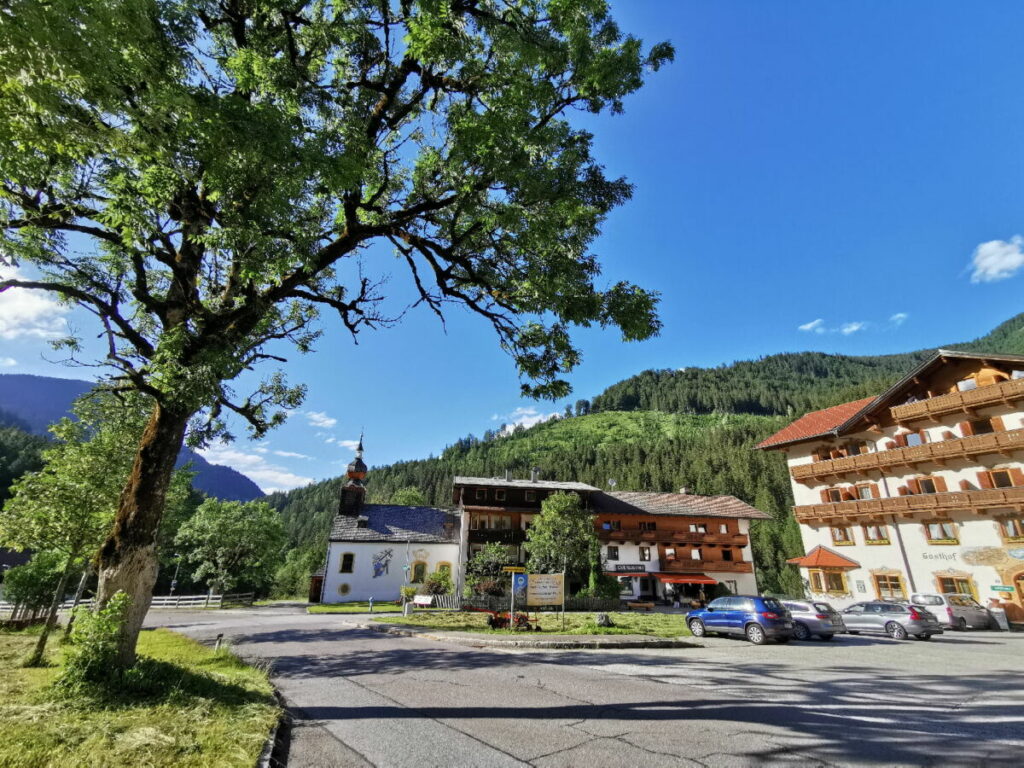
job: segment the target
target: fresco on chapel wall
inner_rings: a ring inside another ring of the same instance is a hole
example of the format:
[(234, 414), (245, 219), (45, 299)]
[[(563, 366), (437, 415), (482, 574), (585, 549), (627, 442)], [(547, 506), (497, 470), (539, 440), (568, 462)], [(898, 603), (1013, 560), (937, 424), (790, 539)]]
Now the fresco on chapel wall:
[(386, 549), (372, 555), (373, 579), (388, 574), (390, 561), (393, 555), (393, 549)]

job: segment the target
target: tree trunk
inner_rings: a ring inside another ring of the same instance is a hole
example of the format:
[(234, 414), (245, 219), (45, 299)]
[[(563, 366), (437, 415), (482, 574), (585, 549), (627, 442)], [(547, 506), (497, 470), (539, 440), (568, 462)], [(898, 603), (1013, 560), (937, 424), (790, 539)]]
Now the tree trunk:
[(118, 663), (121, 668), (127, 668), (135, 664), (137, 638), (150, 604), (158, 569), (156, 540), (166, 500), (166, 494), (190, 416), (188, 411), (170, 410), (156, 404), (142, 436), (129, 478), (120, 498), (112, 532), (100, 550), (97, 607), (104, 607), (117, 592), (125, 592), (131, 600), (118, 645)]
[(63, 639), (67, 640), (70, 636), (75, 617), (75, 610), (79, 604), (86, 584), (93, 570), (91, 559), (86, 565), (81, 576), (73, 601), (63, 635)]
[(45, 624), (32, 654), (24, 664), (29, 667), (39, 666), (42, 662), (49, 634), (56, 622), (59, 609), (73, 564), (78, 555), (78, 548), (70, 553), (51, 602)]

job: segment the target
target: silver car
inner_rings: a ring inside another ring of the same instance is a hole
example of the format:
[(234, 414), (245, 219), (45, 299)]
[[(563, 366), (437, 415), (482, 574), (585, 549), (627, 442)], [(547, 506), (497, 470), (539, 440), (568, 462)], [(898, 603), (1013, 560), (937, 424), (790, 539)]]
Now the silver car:
[(935, 615), (943, 625), (956, 630), (965, 630), (969, 627), (973, 629), (990, 629), (997, 626), (993, 615), (969, 595), (955, 594), (920, 593), (911, 595), (910, 603), (923, 606)]
[(805, 601), (787, 600), (782, 603), (790, 612), (794, 621), (794, 639), (799, 640), (807, 640), (816, 635), (823, 640), (832, 640), (836, 633), (845, 633), (847, 629), (840, 614), (827, 603), (818, 601)]
[(902, 640), (912, 635), (919, 640), (928, 640), (932, 636), (944, 632), (936, 616), (922, 606), (880, 601), (872, 601), (854, 604), (843, 611), (842, 617), (849, 633), (855, 635), (864, 632), (875, 632), (888, 634), (892, 638)]

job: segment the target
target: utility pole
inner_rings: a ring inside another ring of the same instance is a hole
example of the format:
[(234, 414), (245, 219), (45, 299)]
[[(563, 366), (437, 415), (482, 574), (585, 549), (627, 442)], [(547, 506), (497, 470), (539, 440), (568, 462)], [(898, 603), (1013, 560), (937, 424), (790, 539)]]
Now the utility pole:
[(176, 562), (176, 566), (174, 574), (170, 585), (170, 589), (169, 596), (173, 596), (175, 590), (177, 586), (177, 579), (180, 567), (181, 554), (175, 554)]

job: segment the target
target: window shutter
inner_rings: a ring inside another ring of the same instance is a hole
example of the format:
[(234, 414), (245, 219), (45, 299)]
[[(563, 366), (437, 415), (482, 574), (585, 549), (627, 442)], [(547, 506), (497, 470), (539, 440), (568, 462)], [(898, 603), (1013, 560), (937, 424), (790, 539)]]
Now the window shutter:
[(959, 486), (961, 491), (967, 491), (972, 490), (972, 486), (970, 484), (967, 480), (961, 479), (959, 482)]
[(879, 486), (876, 482), (870, 485), (871, 490), (871, 494), (873, 499), (877, 499), (881, 498), (880, 493)]
[(899, 496), (905, 496), (909, 494), (909, 489), (905, 486), (899, 486), (897, 490)]
[(912, 479), (907, 481), (909, 492), (916, 495), (921, 493), (920, 481), (917, 479)]
[(945, 430), (942, 434), (942, 440), (949, 440), (957, 438), (953, 432), (949, 430)]
[(990, 489), (994, 487), (990, 474), (987, 472), (978, 472), (977, 476), (979, 488), (984, 489)]
[(934, 483), (936, 492), (939, 493), (943, 493), (948, 491), (946, 480), (942, 477), (936, 476), (932, 478)]
[(958, 426), (963, 437), (971, 436), (974, 434), (971, 426), (968, 421), (959, 422)]
[(845, 501), (853, 500), (857, 499), (852, 488), (843, 488), (841, 491), (842, 495), (842, 499)]
[(1024, 472), (1019, 468), (1014, 467), (1009, 470), (1013, 486), (1024, 486)]
[(829, 499), (828, 489), (820, 490), (821, 499), (822, 503), (830, 503), (830, 497)]
[(897, 443), (892, 440), (890, 440), (885, 443), (885, 447), (887, 450), (891, 450), (897, 447)]
[(907, 447), (907, 438), (905, 434), (899, 434), (894, 437), (897, 447)]
[(917, 433), (919, 437), (922, 444), (929, 442), (927, 432), (925, 429), (920, 429)]
[(1005, 426), (1003, 421), (1001, 417), (995, 416), (990, 419), (990, 422), (994, 431), (1005, 431)]

